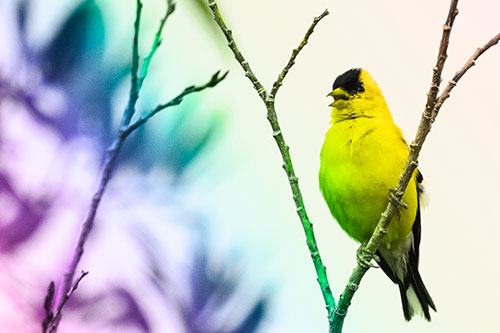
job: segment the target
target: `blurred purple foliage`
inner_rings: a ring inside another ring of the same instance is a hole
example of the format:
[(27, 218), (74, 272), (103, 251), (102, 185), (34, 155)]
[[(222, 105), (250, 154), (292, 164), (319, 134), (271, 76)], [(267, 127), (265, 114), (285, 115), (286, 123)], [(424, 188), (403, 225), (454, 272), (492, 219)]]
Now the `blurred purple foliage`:
[[(236, 294), (239, 281), (239, 275), (235, 268), (235, 262), (228, 261), (221, 265), (210, 262), (209, 253), (210, 252), (203, 233), (198, 230), (198, 237), (192, 243), (190, 247), (195, 249), (192, 255), (190, 271), (185, 273), (187, 277), (182, 285), (178, 285), (174, 282), (175, 278), (170, 275), (159, 255), (158, 246), (152, 236), (143, 230), (139, 234), (138, 240), (145, 253), (147, 260), (147, 265), (151, 273), (150, 278), (166, 306), (172, 306), (178, 313), (185, 331), (189, 333), (255, 333), (265, 317), (270, 297), (266, 295), (255, 295), (254, 303), (249, 310), (243, 312), (233, 306), (234, 311), (220, 315), (221, 309), (237, 302), (251, 304), (246, 300), (242, 302)], [(234, 318), (238, 319), (235, 325)]]
[[(151, 332), (151, 328), (146, 314), (138, 303), (135, 296), (129, 291), (121, 287), (114, 287), (107, 291), (91, 296), (82, 296), (76, 292), (70, 299), (68, 305), (68, 309), (72, 311), (76, 311), (84, 321), (94, 321), (98, 322), (103, 321), (103, 313), (105, 313), (106, 324), (112, 327), (125, 327), (130, 326), (134, 327), (141, 332)], [(119, 308), (114, 304), (120, 304)]]
[(0, 224), (0, 252), (9, 252), (14, 251), (16, 247), (28, 239), (33, 235), (44, 220), (51, 204), (47, 197), (35, 200), (21, 197), (13, 188), (10, 182), (9, 176), (2, 172), (0, 175), (0, 193), (9, 197), (12, 201), (10, 206), (18, 212), (10, 222)]
[(18, 7), (18, 31), (24, 55), (27, 62), (41, 70), (42, 74), (42, 85), (61, 87), (70, 102), (67, 109), (61, 115), (49, 116), (39, 112), (33, 102), (34, 97), (27, 92), (17, 94), (19, 98), (24, 99), (37, 119), (52, 127), (54, 131), (67, 140), (75, 136), (84, 134), (99, 138), (104, 147), (111, 139), (113, 134), (111, 120), (111, 99), (113, 91), (129, 72), (129, 64), (115, 64), (107, 67), (102, 63), (105, 43), (104, 36), (104, 23), (99, 9), (94, 1), (88, 0), (82, 2), (71, 14), (62, 25), (49, 43), (40, 50), (34, 50), (28, 45), (26, 31), (26, 18), (30, 0), (21, 0)]
[[(15, 73), (16, 69), (0, 67), (0, 105), (6, 101), (12, 101), (20, 105), (32, 120), (51, 131), (64, 143), (79, 137), (91, 137), (97, 144), (95, 154), (102, 156), (115, 134), (112, 121), (112, 97), (117, 87), (129, 75), (129, 63), (103, 64), (103, 57), (105, 46), (104, 22), (99, 7), (91, 0), (82, 1), (63, 23), (49, 43), (39, 50), (29, 46), (27, 35), (30, 0), (18, 0), (15, 14), (17, 25), (10, 30), (18, 35), (19, 46), (29, 77), (21, 79), (10, 77), (5, 73)], [(233, 333), (247, 333), (256, 332), (266, 315), (269, 299), (264, 295), (255, 295), (253, 304), (249, 309), (230, 316), (232, 324), (228, 326), (213, 327), (214, 318), (233, 298), (239, 282), (230, 262), (220, 264), (214, 268), (209, 265), (209, 249), (205, 242), (199, 241), (190, 263), (191, 270), (184, 273), (183, 289), (176, 285), (159, 256), (159, 251), (150, 247), (155, 240), (151, 235), (149, 240), (140, 240), (148, 267), (150, 286), (181, 319), (185, 332), (192, 333), (214, 332)], [(158, 165), (171, 171), (175, 179), (179, 179), (184, 169), (193, 162), (214, 136), (217, 129), (216, 119), (209, 120), (194, 137), (184, 125), (192, 120), (193, 110), (181, 106), (165, 142), (152, 142), (151, 136), (145, 135), (148, 127), (142, 127), (127, 140), (119, 160), (121, 164), (147, 170)], [(0, 250), (3, 256), (8, 256), (30, 242), (43, 225), (55, 204), (49, 190), (37, 195), (22, 193), (13, 184), (13, 176), (1, 163), (0, 168), (0, 199), (7, 203), (11, 215), (9, 219), (0, 213)], [(86, 294), (79, 289), (68, 302), (68, 311), (77, 313), (82, 321), (106, 321), (106, 325), (112, 327), (134, 327), (141, 332), (152, 332), (150, 313), (142, 307), (145, 301), (137, 293), (124, 286), (114, 285), (105, 291)], [(64, 95), (67, 102), (63, 112), (50, 113), (42, 111), (39, 106), (38, 88), (55, 87)], [(2, 143), (3, 136), (0, 131), (0, 162), (7, 158)], [(111, 299), (120, 304), (121, 308), (110, 310), (106, 303)], [(29, 75), (30, 70), (38, 71), (40, 78), (31, 82)], [(190, 295), (182, 298), (177, 297), (178, 290), (183, 290)], [(43, 298), (39, 298), (38, 315), (43, 317), (41, 313)], [(25, 85), (18, 83), (23, 80), (29, 83)], [(168, 252), (160, 255), (168, 257)]]

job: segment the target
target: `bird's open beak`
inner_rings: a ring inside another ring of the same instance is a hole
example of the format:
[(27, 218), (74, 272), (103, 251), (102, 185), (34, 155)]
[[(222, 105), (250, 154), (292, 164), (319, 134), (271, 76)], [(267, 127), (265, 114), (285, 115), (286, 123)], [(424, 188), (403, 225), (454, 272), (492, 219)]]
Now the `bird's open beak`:
[(342, 89), (341, 88), (337, 88), (335, 89), (326, 96), (328, 97), (332, 97), (334, 98), (334, 102), (328, 106), (333, 106), (334, 103), (339, 100), (348, 100), (349, 98), (348, 94)]

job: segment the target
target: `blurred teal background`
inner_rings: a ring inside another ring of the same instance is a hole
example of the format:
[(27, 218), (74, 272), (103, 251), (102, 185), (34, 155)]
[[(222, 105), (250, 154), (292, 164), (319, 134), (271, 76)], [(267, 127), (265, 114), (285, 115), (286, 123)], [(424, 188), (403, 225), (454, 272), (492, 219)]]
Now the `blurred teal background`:
[[(217, 69), (230, 70), (229, 77), (216, 87), (186, 99), (181, 106), (160, 113), (126, 143), (118, 167), (104, 199), (80, 268), (90, 271), (67, 308), (60, 332), (327, 332), (325, 309), (279, 157), (265, 114), (265, 108), (231, 54), (203, 1), (180, 1), (165, 28), (164, 41), (152, 63), (137, 109), (147, 110), (171, 98), (187, 86), (206, 82)], [(80, 225), (97, 182), (104, 150), (110, 144), (126, 102), (129, 88), (128, 71), (136, 1), (5, 1), (0, 1), (0, 251), (0, 332), (38, 332), (43, 314), (41, 306), (49, 280), (59, 279), (72, 253)], [(288, 144), (336, 299), (354, 267), (356, 246), (333, 221), (318, 190), (319, 151), (329, 122), (328, 93), (336, 76), (355, 66), (368, 69), (384, 93), (395, 120), (409, 140), (413, 139), (424, 103), (449, 2), (353, 1), (218, 1), (221, 12), (244, 55), (263, 84), (270, 87), (316, 15), (328, 8), (331, 14), (318, 25), (277, 96), (277, 112)], [(404, 321), (397, 287), (379, 271), (370, 269), (353, 301), (345, 325), (345, 332), (495, 332), (500, 289), (497, 285), (499, 220), (497, 210), (500, 159), (497, 146), (500, 103), (500, 50), (493, 48), (467, 73), (444, 106), (423, 149), (420, 162), (430, 199), (422, 217), (421, 274), (438, 308), (430, 324), (422, 320)], [(498, 0), (462, 1), (451, 39), (444, 76), (446, 82), (476, 49), (500, 30)], [(142, 56), (148, 51), (165, 4), (163, 0), (144, 0), (140, 45)], [(73, 33), (61, 37), (64, 27)]]

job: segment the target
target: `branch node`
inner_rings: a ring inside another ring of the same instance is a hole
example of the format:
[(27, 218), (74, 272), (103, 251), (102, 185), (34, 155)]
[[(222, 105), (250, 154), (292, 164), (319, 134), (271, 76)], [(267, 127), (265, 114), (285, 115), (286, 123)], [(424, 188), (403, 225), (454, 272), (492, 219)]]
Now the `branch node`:
[(335, 309), (334, 314), (335, 312), (335, 316), (344, 317), (346, 316), (347, 312), (347, 308), (345, 309), (341, 308), (337, 306)]
[(359, 285), (353, 282), (352, 282), (348, 284), (348, 289), (352, 291), (356, 291), (359, 287)]
[(391, 188), (392, 189), (389, 189), (390, 192), (389, 197), (389, 201), (393, 203), (394, 205), (408, 209), (408, 205), (402, 201), (399, 197), (402, 197), (403, 193)]

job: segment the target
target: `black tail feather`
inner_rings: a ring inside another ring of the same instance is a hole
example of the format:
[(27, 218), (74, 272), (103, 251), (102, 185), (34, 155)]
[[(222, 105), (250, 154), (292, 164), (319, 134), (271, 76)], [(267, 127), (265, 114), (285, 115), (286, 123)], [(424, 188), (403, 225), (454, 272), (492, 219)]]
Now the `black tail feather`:
[(406, 278), (411, 286), (413, 286), (415, 292), (424, 312), (425, 320), (431, 321), (429, 309), (430, 306), (436, 312), (436, 308), (429, 294), (424, 285), (418, 270), (413, 267), (409, 264), (409, 271)]
[[(419, 248), (421, 236), (420, 198), (420, 193), (417, 197), (418, 205), (415, 221), (412, 227), (413, 241), (413, 245), (409, 252), (409, 261), (407, 267), (407, 272), (405, 279), (409, 285), (413, 286), (414, 290), (423, 309), (425, 318), (429, 321), (431, 320), (429, 309), (430, 306), (436, 312), (436, 307), (432, 299), (425, 286), (418, 270), (419, 260)], [(419, 188), (418, 184), (420, 184), (423, 180), (422, 175), (418, 171), (417, 180), (417, 192)]]
[(400, 293), (403, 311), (405, 320), (409, 321), (413, 315), (410, 314), (409, 303), (406, 295), (406, 291), (409, 286), (409, 282), (406, 278), (404, 282), (398, 279), (392, 270), (379, 251), (376, 252), (376, 253), (380, 259), (378, 263), (380, 267), (384, 272), (392, 281), (394, 283), (398, 285)]
[(394, 283), (398, 285), (400, 293), (404, 316), (407, 321), (411, 320), (414, 314), (410, 310), (408, 298), (406, 293), (409, 287), (412, 286), (423, 310), (425, 319), (429, 321), (431, 320), (429, 307), (436, 311), (435, 305), (422, 280), (417, 267), (413, 251), (410, 251), (409, 260), (406, 274), (403, 282), (396, 277), (394, 273), (379, 251), (376, 252), (380, 259), (378, 263), (381, 268), (384, 272)]
[(406, 288), (400, 280), (398, 283), (397, 282), (399, 288), (403, 310), (404, 316), (406, 321), (410, 321), (412, 317), (412, 314), (410, 314), (409, 305), (409, 303), (406, 294), (407, 286)]

